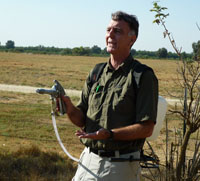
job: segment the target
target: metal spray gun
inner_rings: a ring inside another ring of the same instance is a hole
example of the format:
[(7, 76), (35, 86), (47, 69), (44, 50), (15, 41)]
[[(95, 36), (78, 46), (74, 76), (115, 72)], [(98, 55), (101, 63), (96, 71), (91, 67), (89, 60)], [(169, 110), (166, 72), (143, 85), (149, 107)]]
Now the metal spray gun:
[(66, 95), (64, 89), (61, 85), (57, 80), (54, 80), (54, 86), (53, 84), (52, 89), (37, 89), (36, 92), (40, 94), (49, 94), (51, 96), (52, 104), (52, 114), (51, 112), (52, 117), (52, 121), (55, 133), (58, 141), (61, 147), (65, 153), (67, 155), (73, 160), (79, 163), (79, 159), (72, 156), (67, 150), (62, 142), (58, 132), (55, 116), (57, 112), (56, 109), (57, 105), (56, 104), (56, 100), (58, 100), (59, 104), (59, 109), (60, 115), (64, 115), (66, 112), (66, 106), (64, 102), (61, 97), (65, 95)]
[(37, 89), (36, 92), (40, 94), (49, 94), (51, 96), (52, 104), (52, 113), (56, 113), (56, 99), (58, 99), (59, 107), (59, 109), (60, 115), (64, 115), (66, 112), (66, 108), (65, 104), (62, 99), (61, 96), (62, 96), (66, 95), (64, 89), (61, 85), (57, 80), (54, 80), (54, 86), (53, 84), (52, 89)]

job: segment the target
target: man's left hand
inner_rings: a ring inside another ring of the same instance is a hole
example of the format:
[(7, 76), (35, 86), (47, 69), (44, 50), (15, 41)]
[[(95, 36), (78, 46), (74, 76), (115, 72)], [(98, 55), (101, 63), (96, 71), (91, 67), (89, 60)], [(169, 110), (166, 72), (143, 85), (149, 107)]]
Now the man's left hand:
[(110, 132), (106, 129), (102, 128), (97, 131), (92, 133), (86, 133), (85, 131), (81, 130), (79, 130), (75, 133), (77, 137), (78, 136), (80, 138), (88, 138), (96, 140), (104, 140), (109, 138), (110, 136)]

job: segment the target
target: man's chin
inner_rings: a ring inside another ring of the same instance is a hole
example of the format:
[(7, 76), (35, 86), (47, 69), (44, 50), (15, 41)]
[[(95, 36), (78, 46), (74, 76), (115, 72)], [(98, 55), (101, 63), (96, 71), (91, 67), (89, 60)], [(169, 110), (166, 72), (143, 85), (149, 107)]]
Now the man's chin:
[(115, 52), (115, 49), (113, 48), (108, 47), (107, 50), (107, 52), (111, 54)]

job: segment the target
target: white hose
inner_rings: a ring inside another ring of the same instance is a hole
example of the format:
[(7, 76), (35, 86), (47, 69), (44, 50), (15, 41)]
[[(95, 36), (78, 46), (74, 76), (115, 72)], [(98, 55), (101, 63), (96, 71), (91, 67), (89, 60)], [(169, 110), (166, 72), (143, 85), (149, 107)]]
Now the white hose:
[(60, 138), (57, 128), (55, 116), (55, 114), (52, 110), (51, 116), (52, 114), (52, 121), (55, 133), (58, 141), (65, 154), (71, 159), (76, 162), (78, 162), (79, 166), (80, 166), (85, 169), (88, 173), (92, 175), (94, 178), (99, 179), (99, 176), (90, 170), (84, 165), (81, 163), (79, 159), (72, 156), (67, 150), (63, 144)]
[(79, 163), (80, 163), (78, 158), (73, 157), (67, 150), (63, 144), (60, 138), (57, 127), (56, 123), (55, 114), (54, 112), (51, 113), (52, 117), (52, 121), (55, 133), (58, 141), (62, 149), (67, 156), (73, 160)]

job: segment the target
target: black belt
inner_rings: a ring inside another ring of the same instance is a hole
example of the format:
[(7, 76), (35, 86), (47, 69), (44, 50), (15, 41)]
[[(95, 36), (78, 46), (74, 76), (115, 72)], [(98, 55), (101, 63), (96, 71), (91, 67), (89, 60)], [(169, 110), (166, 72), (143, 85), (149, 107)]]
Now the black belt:
[(98, 150), (90, 148), (89, 147), (90, 152), (94, 152), (92, 153), (99, 155), (101, 157), (115, 157), (115, 155), (116, 151), (118, 151), (120, 155), (131, 153), (138, 151), (139, 150), (121, 150), (112, 151)]

